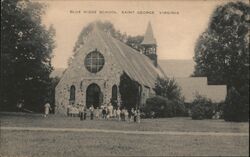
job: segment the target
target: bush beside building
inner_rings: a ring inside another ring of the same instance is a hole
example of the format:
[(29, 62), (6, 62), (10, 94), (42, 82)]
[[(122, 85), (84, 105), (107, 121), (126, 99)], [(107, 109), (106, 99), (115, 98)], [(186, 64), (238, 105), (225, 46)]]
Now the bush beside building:
[(198, 95), (197, 95), (195, 99), (191, 104), (192, 108), (191, 106), (191, 115), (192, 119), (199, 119), (197, 120), (206, 119), (212, 119), (215, 114), (216, 104), (215, 104), (209, 99), (205, 97)]
[(156, 97), (148, 98), (146, 102), (146, 103), (142, 108), (143, 118), (162, 118), (180, 116), (187, 116), (187, 111), (185, 107), (183, 102), (175, 100), (170, 100), (164, 97), (160, 96), (154, 96)]

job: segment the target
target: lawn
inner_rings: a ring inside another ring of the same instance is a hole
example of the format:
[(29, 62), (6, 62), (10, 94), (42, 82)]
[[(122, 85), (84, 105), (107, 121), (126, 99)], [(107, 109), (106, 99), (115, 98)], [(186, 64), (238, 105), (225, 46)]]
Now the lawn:
[[(60, 132), (38, 131), (13, 131), (1, 130), (1, 139), (0, 156), (153, 156), (214, 156), (248, 156), (249, 152), (249, 136), (210, 136), (192, 135), (188, 136), (180, 135), (143, 135), (112, 133), (84, 132)], [(28, 114), (16, 114), (0, 113), (1, 119), (1, 127), (8, 126), (31, 127), (75, 128), (88, 128), (114, 130), (168, 131), (199, 132), (223, 132), (248, 133), (248, 129), (249, 123), (231, 123), (220, 120), (192, 120), (189, 118), (176, 118), (154, 119), (148, 119), (144, 120), (139, 124), (125, 122), (97, 120), (91, 121), (81, 121), (77, 118), (72, 118), (52, 115), (47, 118), (43, 118), (42, 115)]]
[(79, 128), (102, 129), (125, 130), (155, 131), (172, 131), (203, 132), (209, 132), (207, 131), (216, 132), (249, 132), (249, 127), (248, 123), (244, 123), (226, 122), (223, 120), (193, 120), (189, 117), (168, 118), (156, 119), (142, 119), (140, 124), (135, 123), (131, 122), (124, 122), (112, 120), (90, 120), (82, 121), (77, 117), (70, 117), (55, 115), (51, 115), (45, 119), (41, 114), (27, 114), (23, 113), (19, 114), (11, 113), (0, 113), (1, 121), (1, 126), (19, 126), (42, 127), (65, 128)]

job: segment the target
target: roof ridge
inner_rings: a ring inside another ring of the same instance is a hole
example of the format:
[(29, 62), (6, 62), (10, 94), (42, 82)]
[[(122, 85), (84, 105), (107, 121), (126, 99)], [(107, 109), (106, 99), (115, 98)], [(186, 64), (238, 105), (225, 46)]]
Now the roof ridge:
[[(122, 73), (122, 71), (128, 74), (130, 78), (136, 81), (142, 85), (152, 87), (153, 89), (157, 76), (161, 76), (163, 77), (165, 76), (163, 72), (158, 68), (154, 66), (150, 59), (146, 56), (123, 42), (117, 39), (110, 34), (98, 27), (98, 25), (94, 25), (92, 31), (89, 33), (85, 43), (78, 51), (76, 57), (81, 54), (82, 50), (93, 48), (95, 48), (92, 46), (102, 47), (104, 48), (105, 54), (107, 54), (115, 65), (119, 68)], [(66, 68), (69, 69), (70, 67)]]
[[(148, 64), (151, 69), (152, 70), (142, 67), (140, 68), (144, 68), (147, 72), (148, 74), (151, 78), (152, 79), (156, 73), (158, 75), (160, 74), (158, 73), (159, 71), (164, 78), (166, 76), (165, 73), (161, 72), (163, 71), (154, 66), (148, 57), (143, 54), (142, 54), (138, 51), (127, 45), (121, 41), (115, 38), (109, 34), (108, 34), (104, 32), (99, 32), (102, 34), (106, 36), (111, 39), (113, 44), (115, 44), (117, 48), (118, 48), (120, 52), (123, 56), (124, 57), (125, 57), (126, 59), (127, 55), (124, 55), (123, 52), (122, 48), (118, 45), (116, 43), (120, 44), (125, 47), (129, 49), (129, 50), (131, 50), (126, 53), (136, 55), (143, 58), (143, 60), (147, 62), (146, 64)], [(152, 82), (150, 83), (148, 81), (147, 85), (148, 83), (150, 84), (154, 84), (156, 82)], [(149, 71), (153, 70), (155, 74)], [(139, 74), (134, 74), (137, 75)], [(138, 62), (137, 60), (136, 62)], [(120, 66), (122, 66), (121, 64)], [(131, 52), (132, 51), (134, 52)]]

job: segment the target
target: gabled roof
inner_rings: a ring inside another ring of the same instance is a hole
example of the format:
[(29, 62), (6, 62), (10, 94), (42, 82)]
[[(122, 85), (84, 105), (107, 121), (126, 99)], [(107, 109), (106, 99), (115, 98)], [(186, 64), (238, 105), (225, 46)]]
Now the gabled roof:
[[(103, 31), (102, 31), (96, 24), (93, 29), (90, 33), (87, 38), (87, 40), (80, 50), (85, 47), (106, 47), (110, 56), (112, 57), (113, 62), (129, 76), (132, 80), (136, 81), (142, 85), (148, 86), (149, 87), (154, 88), (156, 79), (157, 79), (157, 76), (163, 77), (165, 76), (163, 72), (158, 68), (154, 66), (150, 59), (136, 50), (128, 46), (122, 42), (114, 38), (109, 34)], [(82, 51), (77, 52), (80, 54), (81, 52)], [(78, 53), (76, 56), (77, 57)]]
[(122, 42), (103, 32), (99, 32), (100, 36), (108, 47), (110, 48), (111, 54), (116, 62), (130, 78), (142, 84), (150, 87), (154, 87), (157, 76), (165, 77), (164, 76), (164, 75), (159, 69), (154, 66), (149, 58), (132, 48), (123, 43)]
[(156, 39), (154, 38), (153, 31), (152, 27), (150, 22), (149, 22), (145, 33), (144, 38), (141, 44), (144, 45), (156, 45)]
[(158, 60), (158, 65), (160, 65), (164, 72), (168, 77), (179, 77), (177, 78), (184, 77), (189, 77), (193, 74), (194, 70), (195, 63), (194, 61), (190, 59), (191, 60)]
[(182, 95), (185, 97), (185, 102), (190, 103), (195, 99), (197, 94), (203, 96), (204, 96), (212, 100), (212, 101), (217, 103), (225, 101), (226, 96), (227, 92), (227, 86), (225, 85), (208, 85), (207, 82), (207, 78), (205, 77), (187, 77), (185, 78), (175, 78), (176, 81), (179, 86), (180, 86)]

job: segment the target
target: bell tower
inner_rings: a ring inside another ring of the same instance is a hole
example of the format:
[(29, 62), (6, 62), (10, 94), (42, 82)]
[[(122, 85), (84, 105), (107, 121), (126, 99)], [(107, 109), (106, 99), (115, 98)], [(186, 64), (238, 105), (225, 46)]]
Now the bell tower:
[(154, 65), (155, 66), (157, 67), (157, 52), (156, 54), (157, 46), (156, 39), (154, 37), (152, 27), (150, 22), (149, 22), (145, 33), (144, 38), (141, 44), (141, 53), (145, 55), (150, 58)]

